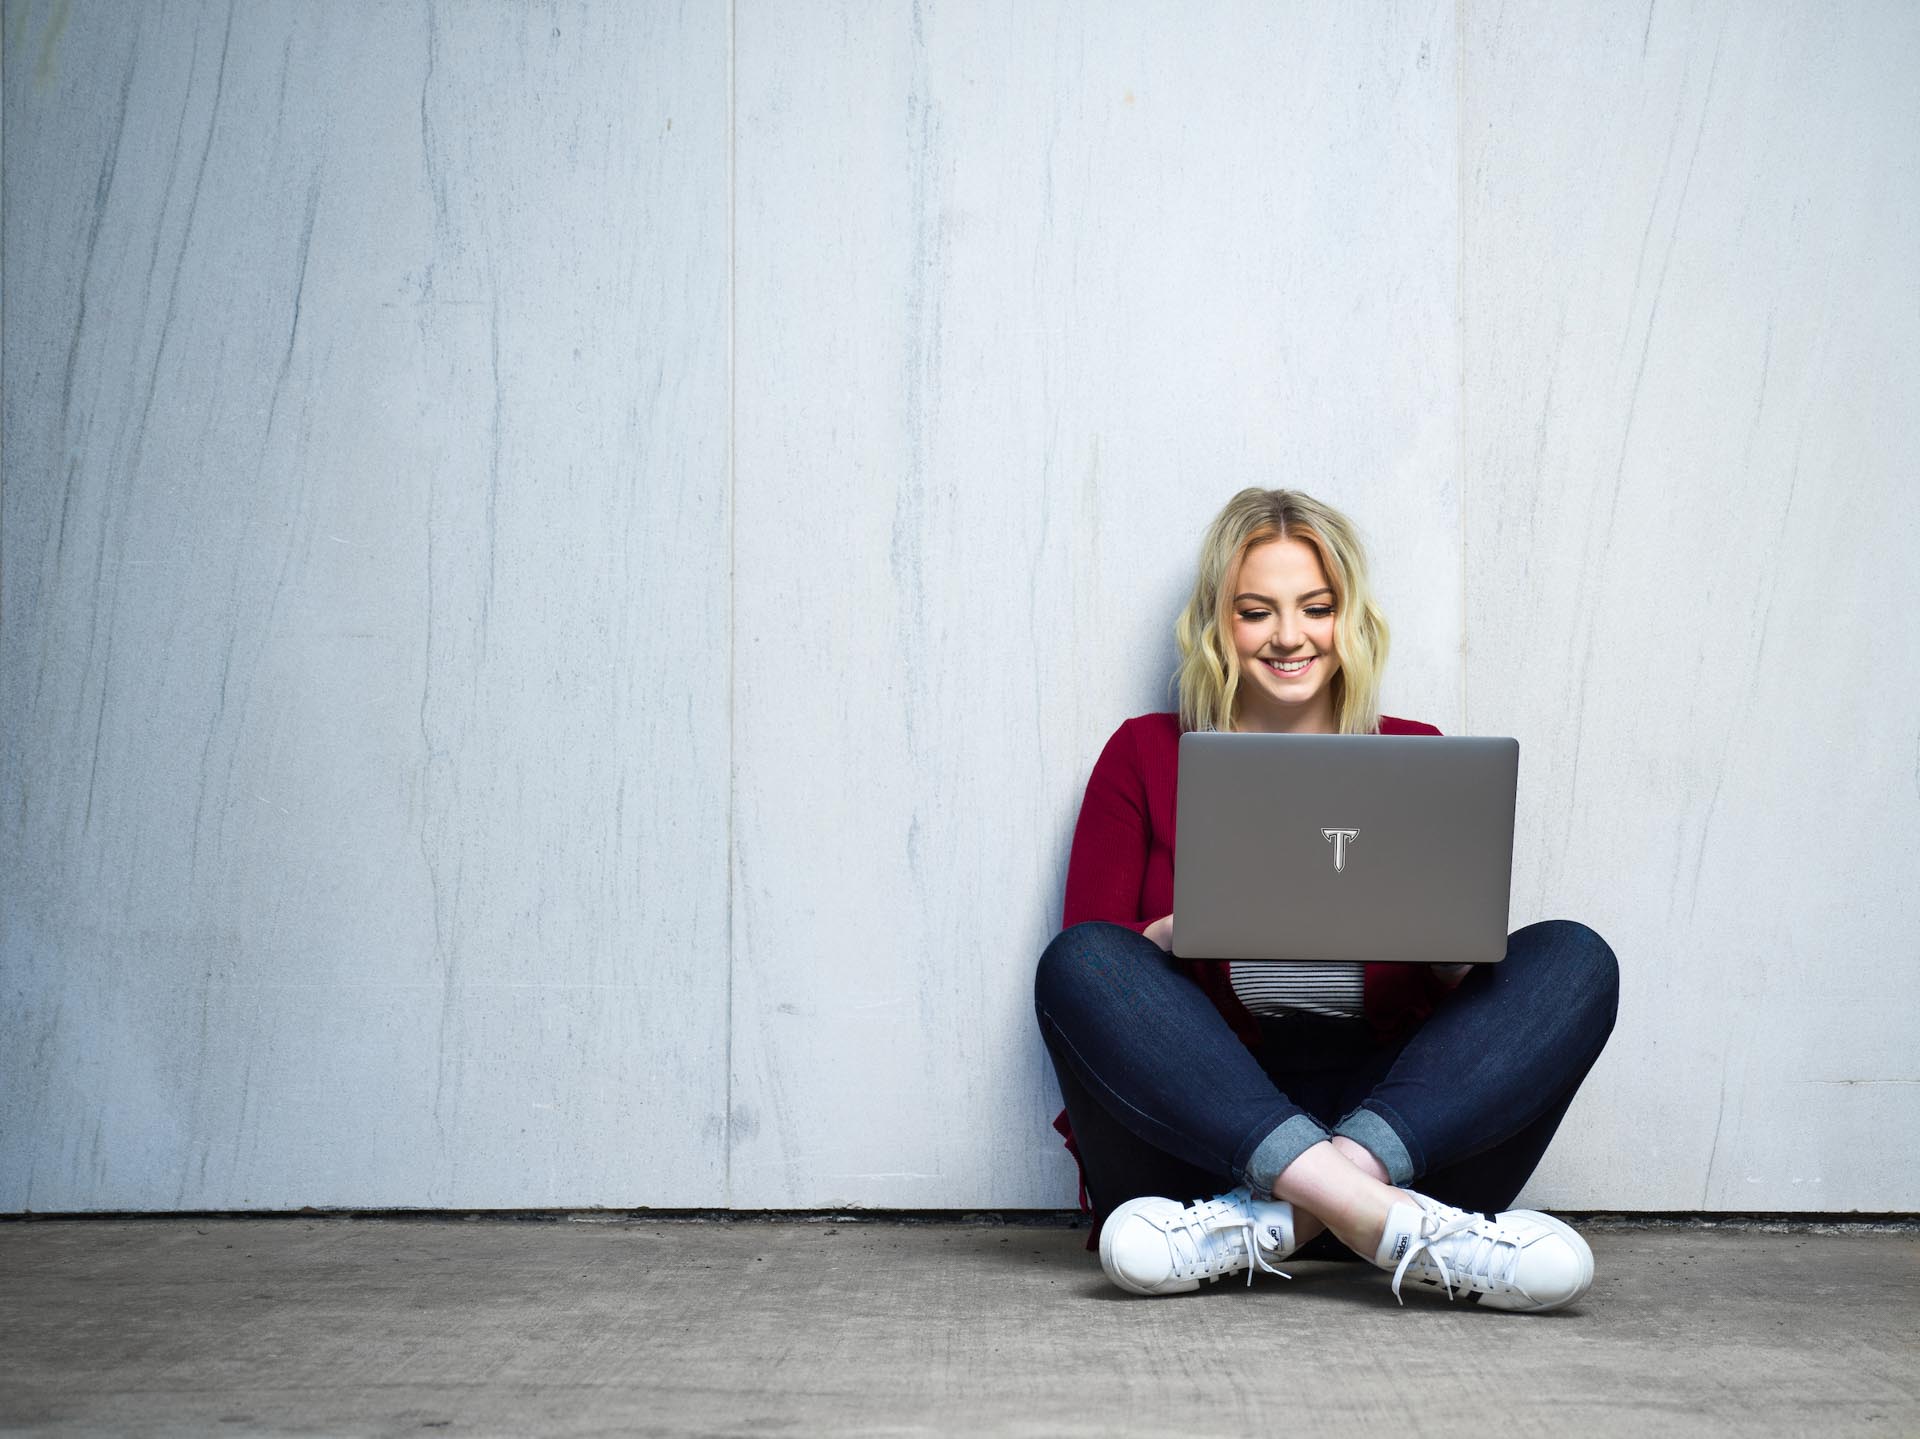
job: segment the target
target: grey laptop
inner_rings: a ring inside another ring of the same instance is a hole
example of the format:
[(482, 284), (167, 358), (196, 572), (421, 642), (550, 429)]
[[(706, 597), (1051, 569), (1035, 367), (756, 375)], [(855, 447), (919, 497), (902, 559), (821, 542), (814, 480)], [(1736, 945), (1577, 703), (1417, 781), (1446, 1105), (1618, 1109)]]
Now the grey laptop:
[(1179, 742), (1173, 952), (1185, 958), (1448, 963), (1497, 963), (1506, 951), (1518, 757), (1516, 739), (1425, 736), (1360, 736), (1187, 732)]

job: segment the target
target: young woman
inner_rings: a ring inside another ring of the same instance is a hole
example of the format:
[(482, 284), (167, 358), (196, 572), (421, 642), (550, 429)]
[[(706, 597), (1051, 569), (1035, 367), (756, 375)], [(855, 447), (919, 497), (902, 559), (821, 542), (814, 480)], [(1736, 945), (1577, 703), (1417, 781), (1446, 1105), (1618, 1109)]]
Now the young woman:
[(1415, 964), (1262, 964), (1176, 960), (1171, 952), (1178, 735), (1193, 729), (1336, 734), (1438, 734), (1432, 726), (1377, 713), (1389, 630), (1370, 593), (1362, 547), (1345, 517), (1298, 491), (1245, 489), (1207, 529), (1193, 592), (1178, 622), (1180, 712), (1139, 716), (1119, 726), (1093, 768), (1072, 844), (1062, 930), (1039, 959), (1035, 1009), (1066, 1103), (1059, 1127), (1079, 1162), (1104, 1272), (1136, 1294), (1177, 1293), (1240, 1270), (1269, 1269), (1313, 1240), (1315, 1253), (1338, 1254), (1334, 1241), (1393, 1274), (1393, 1293), (1409, 1280), (1506, 1310), (1549, 1311), (1577, 1300), (1592, 1282), (1592, 1253), (1574, 1230), (1542, 1212), (1509, 1210), (1611, 1032), (1618, 997), (1615, 955), (1596, 933), (1575, 921), (1544, 921), (1513, 932), (1502, 963), (1448, 971)]

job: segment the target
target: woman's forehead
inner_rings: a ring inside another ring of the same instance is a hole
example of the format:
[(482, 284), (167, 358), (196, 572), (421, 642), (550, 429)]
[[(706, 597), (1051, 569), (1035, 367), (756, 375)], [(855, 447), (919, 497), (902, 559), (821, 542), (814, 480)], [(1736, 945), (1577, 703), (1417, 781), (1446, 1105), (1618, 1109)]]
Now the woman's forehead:
[(1250, 547), (1243, 558), (1235, 584), (1235, 592), (1259, 591), (1262, 598), (1295, 598), (1329, 584), (1316, 547), (1304, 539), (1290, 536), (1283, 539), (1265, 541)]

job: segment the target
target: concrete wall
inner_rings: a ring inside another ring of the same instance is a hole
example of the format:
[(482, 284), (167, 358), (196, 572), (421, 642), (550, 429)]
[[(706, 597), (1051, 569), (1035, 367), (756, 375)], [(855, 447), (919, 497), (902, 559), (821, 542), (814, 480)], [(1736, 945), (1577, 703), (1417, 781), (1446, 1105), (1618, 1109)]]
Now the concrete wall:
[(1920, 665), (1912, 616), (1920, 604), (1920, 411), (1920, 8), (1889, 5), (1661, 5), (1627, 25), (1618, 7), (1464, 8), (1463, 51), (1467, 723), (1521, 738), (1525, 797), (1516, 838), (1515, 915), (1591, 915), (1624, 959), (1623, 1028), (1568, 1121), (1594, 1131), (1550, 1154), (1534, 1188), (1551, 1200), (1694, 1209), (1920, 1209), (1920, 1005)]
[(1067, 842), (1088, 765), (1121, 717), (1168, 706), (1172, 621), (1205, 520), (1241, 484), (1298, 484), (1353, 512), (1370, 540), (1396, 639), (1388, 711), (1523, 742), (1514, 921), (1573, 914), (1609, 936), (1627, 971), (1622, 1027), (1529, 1193), (1568, 1207), (1913, 1209), (1899, 1135), (1914, 1134), (1920, 756), (1910, 635), (1916, 432), (1920, 30), (1906, 8), (1607, 7), (609, 5), (169, 6), (14, 0), (4, 26), (4, 508), (0, 512), (0, 1209), (655, 1206), (1057, 1207), (1072, 1202), (1071, 1166), (1045, 1125), (1058, 1103), (1030, 1017), (1030, 963), (1056, 925)]

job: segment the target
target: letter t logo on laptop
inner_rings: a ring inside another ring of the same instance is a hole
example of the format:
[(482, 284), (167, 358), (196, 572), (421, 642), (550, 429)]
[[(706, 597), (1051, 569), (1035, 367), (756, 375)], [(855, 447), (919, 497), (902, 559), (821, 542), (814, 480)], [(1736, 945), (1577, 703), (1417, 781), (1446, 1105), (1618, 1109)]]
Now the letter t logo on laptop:
[(1357, 837), (1357, 830), (1341, 829), (1322, 829), (1323, 837), (1334, 844), (1334, 861), (1336, 873), (1344, 871), (1344, 853), (1346, 842)]

